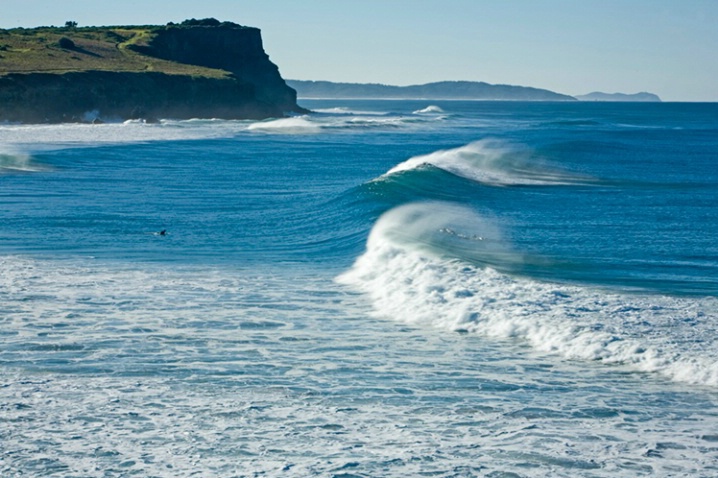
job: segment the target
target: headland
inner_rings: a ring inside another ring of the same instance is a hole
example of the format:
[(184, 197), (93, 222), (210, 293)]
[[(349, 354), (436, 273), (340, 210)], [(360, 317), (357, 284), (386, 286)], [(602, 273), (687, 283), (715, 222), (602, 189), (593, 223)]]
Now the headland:
[(212, 19), (193, 20), (177, 24), (138, 26), (77, 27), (70, 22), (64, 27), (19, 28), (0, 31), (0, 121), (31, 123), (48, 123), (170, 118), (177, 119), (202, 118), (242, 119), (259, 119), (284, 116), (288, 113), (305, 111), (296, 104), (296, 92), (286, 84), (275, 65), (264, 51), (260, 29)]

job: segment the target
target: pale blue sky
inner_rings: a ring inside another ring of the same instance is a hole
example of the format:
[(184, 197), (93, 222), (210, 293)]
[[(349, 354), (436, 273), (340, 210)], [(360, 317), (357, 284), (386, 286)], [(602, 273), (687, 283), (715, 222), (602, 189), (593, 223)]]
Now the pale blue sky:
[(652, 92), (669, 101), (718, 101), (718, 0), (208, 0), (0, 0), (0, 28), (60, 25), (71, 19), (82, 25), (163, 24), (191, 18), (213, 17), (262, 29), (265, 49), (285, 78), (353, 82), (370, 82), (403, 85), (445, 80), (468, 80), (539, 87), (567, 94), (582, 94), (597, 90), (609, 92)]

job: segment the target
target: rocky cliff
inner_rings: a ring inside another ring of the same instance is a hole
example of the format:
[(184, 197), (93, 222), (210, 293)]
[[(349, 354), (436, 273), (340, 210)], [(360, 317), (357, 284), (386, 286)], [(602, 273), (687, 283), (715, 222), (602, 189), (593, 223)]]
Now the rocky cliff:
[(296, 92), (288, 87), (263, 49), (260, 29), (210, 19), (160, 27), (106, 27), (86, 29), (41, 29), (0, 32), (0, 121), (25, 122), (72, 122), (98, 119), (107, 120), (209, 117), (231, 119), (255, 119), (284, 116), (288, 112), (304, 111), (296, 105)]

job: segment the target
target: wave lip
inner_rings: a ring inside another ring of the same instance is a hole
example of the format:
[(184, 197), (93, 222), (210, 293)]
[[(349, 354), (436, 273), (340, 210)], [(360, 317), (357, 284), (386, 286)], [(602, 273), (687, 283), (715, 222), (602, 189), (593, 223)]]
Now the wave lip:
[[(432, 233), (441, 234), (435, 227), (462, 219), (481, 219), (479, 215), (470, 216), (464, 209), (440, 203), (403, 205), (386, 213), (377, 222), (368, 239), (365, 253), (357, 259), (353, 266), (335, 280), (366, 294), (372, 301), (376, 315), (404, 322), (430, 326), (445, 330), (471, 332), (498, 339), (521, 340), (540, 352), (556, 355), (566, 359), (593, 361), (637, 371), (657, 373), (674, 381), (718, 387), (718, 340), (713, 332), (717, 318), (718, 302), (714, 298), (696, 299), (616, 293), (585, 287), (561, 285), (514, 277), (487, 265), (494, 261), (521, 260), (501, 241), (482, 252), (485, 263), (476, 264), (440, 253), (432, 242)], [(500, 241), (500, 231), (478, 222), (488, 238)]]
[(455, 175), (479, 183), (495, 186), (536, 186), (581, 184), (590, 182), (590, 179), (560, 171), (549, 166), (537, 158), (531, 157), (528, 153), (506, 143), (496, 140), (484, 139), (456, 148), (436, 151), (430, 154), (413, 157), (389, 170), (384, 176), (390, 175), (419, 168), (429, 164)]

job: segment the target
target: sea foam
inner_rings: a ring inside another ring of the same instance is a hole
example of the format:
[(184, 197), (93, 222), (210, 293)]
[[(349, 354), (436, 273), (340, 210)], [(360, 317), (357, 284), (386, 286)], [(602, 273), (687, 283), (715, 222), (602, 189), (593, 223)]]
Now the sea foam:
[(158, 141), (192, 140), (231, 137), (247, 129), (248, 123), (244, 121), (204, 120), (186, 120), (182, 121), (164, 120), (158, 123), (146, 123), (137, 121), (97, 124), (59, 124), (37, 125), (0, 125), (0, 143), (20, 151), (43, 151), (103, 145), (138, 143)]
[[(483, 267), (438, 254), (426, 238), (454, 226), (457, 219), (464, 221), (474, 219), (473, 229), (487, 231), (490, 238), (499, 239), (500, 232), (488, 227), (477, 214), (461, 206), (438, 203), (415, 203), (393, 209), (380, 218), (369, 236), (366, 251), (347, 272), (338, 277), (338, 281), (366, 293), (371, 300), (377, 315), (409, 323), (422, 324), (446, 330), (471, 332), (498, 339), (521, 340), (541, 352), (557, 355), (566, 359), (596, 361), (646, 372), (655, 372), (676, 381), (718, 386), (718, 355), (712, 325), (717, 319), (718, 302), (713, 297), (700, 300), (648, 295), (634, 295), (576, 286), (554, 284), (509, 275), (488, 267)], [(488, 253), (505, 256), (508, 247), (496, 245)], [(520, 256), (508, 255), (518, 261)]]
[(278, 119), (253, 123), (248, 127), (248, 131), (258, 132), (280, 134), (312, 134), (321, 132), (321, 125), (314, 123), (306, 116)]

